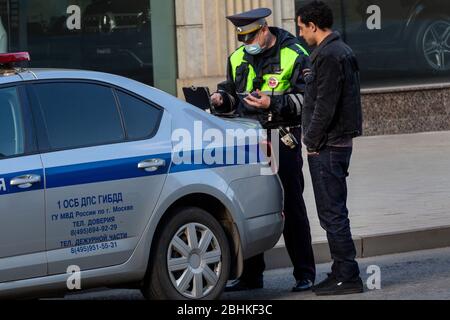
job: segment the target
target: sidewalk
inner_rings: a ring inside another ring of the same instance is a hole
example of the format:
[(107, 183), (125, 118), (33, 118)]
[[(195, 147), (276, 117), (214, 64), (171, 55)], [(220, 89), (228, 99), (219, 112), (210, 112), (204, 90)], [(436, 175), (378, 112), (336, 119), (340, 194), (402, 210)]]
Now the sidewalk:
[[(450, 131), (401, 135), (356, 138), (348, 182), (349, 192), (348, 204), (353, 235), (358, 251), (358, 257), (365, 257), (450, 246)], [(330, 262), (330, 257), (325, 233), (320, 226), (317, 216), (308, 165), (304, 154), (305, 163), (304, 172), (306, 186), (304, 196), (310, 219), (313, 240), (317, 263)], [(277, 246), (266, 254), (266, 262), (269, 269), (291, 266), (282, 238)]]

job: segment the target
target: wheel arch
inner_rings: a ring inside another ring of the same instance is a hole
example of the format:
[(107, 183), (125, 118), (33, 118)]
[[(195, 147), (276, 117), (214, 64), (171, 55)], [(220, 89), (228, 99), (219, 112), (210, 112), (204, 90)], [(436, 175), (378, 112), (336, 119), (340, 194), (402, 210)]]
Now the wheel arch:
[[(450, 12), (450, 11), (441, 10), (443, 9), (438, 6), (434, 6), (435, 1), (431, 0), (421, 0), (416, 3), (414, 7), (410, 11), (406, 25), (406, 32), (404, 32), (405, 40), (411, 40), (415, 35), (413, 32), (415, 28), (416, 28), (422, 23), (421, 20), (424, 17), (436, 15), (437, 16), (442, 16), (446, 12)], [(450, 17), (450, 13), (446, 15)], [(450, 4), (446, 4), (449, 6), (450, 10)]]
[(438, 70), (428, 65), (426, 61), (423, 60), (422, 52), (420, 48), (421, 44), (420, 43), (424, 30), (434, 19), (444, 19), (450, 21), (450, 3), (442, 5), (449, 9), (444, 11), (441, 4), (440, 7), (435, 0), (419, 0), (411, 9), (402, 37), (402, 41), (405, 45), (407, 58), (418, 70), (423, 71), (431, 72), (434, 74), (445, 71)]

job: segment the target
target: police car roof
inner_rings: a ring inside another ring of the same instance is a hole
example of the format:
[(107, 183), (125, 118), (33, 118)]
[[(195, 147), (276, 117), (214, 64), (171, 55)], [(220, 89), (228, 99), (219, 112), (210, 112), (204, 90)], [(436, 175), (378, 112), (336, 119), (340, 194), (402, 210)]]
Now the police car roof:
[(0, 76), (0, 84), (18, 82), (24, 82), (38, 80), (46, 80), (67, 79), (72, 80), (74, 79), (99, 81), (108, 82), (117, 82), (117, 80), (121, 78), (128, 81), (129, 79), (119, 76), (100, 72), (83, 70), (62, 69), (40, 68), (31, 68), (29, 69), (21, 69), (23, 70), (16, 69), (16, 73), (13, 75)]
[(256, 120), (244, 119), (237, 119), (227, 120), (212, 116), (207, 114), (203, 111), (163, 91), (125, 77), (100, 72), (80, 70), (60, 69), (28, 69), (9, 76), (0, 76), (0, 86), (11, 84), (11, 85), (35, 81), (56, 80), (70, 80), (93, 81), (119, 87), (134, 93), (149, 100), (158, 105), (163, 107), (173, 115), (178, 115), (182, 122), (186, 122), (188, 127), (200, 118), (205, 125), (209, 125), (214, 128), (221, 128), (226, 122), (226, 127), (238, 129), (241, 128), (241, 124), (245, 124), (245, 127), (259, 128), (259, 124)]
[(69, 80), (92, 81), (116, 86), (137, 94), (154, 102), (168, 109), (177, 108), (181, 108), (182, 101), (165, 92), (137, 81), (117, 75), (93, 71), (64, 69), (55, 69), (31, 68), (18, 71), (14, 74), (5, 76), (0, 76), (0, 86), (3, 85), (25, 83), (34, 81), (57, 80)]
[(158, 93), (163, 93), (163, 92), (155, 88), (134, 80), (117, 75), (93, 71), (82, 70), (60, 69), (34, 68), (20, 70), (11, 75), (0, 76), (0, 85), (19, 83), (19, 82), (23, 83), (42, 80), (76, 80), (97, 82), (101, 82), (115, 86), (122, 87), (131, 91), (136, 92), (143, 89), (147, 92)]

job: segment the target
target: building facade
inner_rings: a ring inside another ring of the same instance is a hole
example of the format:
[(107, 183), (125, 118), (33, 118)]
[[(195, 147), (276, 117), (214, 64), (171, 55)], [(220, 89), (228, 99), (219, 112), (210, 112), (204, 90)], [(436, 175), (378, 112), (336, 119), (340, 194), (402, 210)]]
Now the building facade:
[[(225, 78), (227, 57), (239, 46), (233, 27), (224, 16), (259, 7), (269, 7), (274, 11), (268, 22), (296, 34), (295, 10), (309, 0), (0, 0), (0, 52), (29, 51), (32, 57), (31, 67), (83, 68), (124, 75), (154, 86), (175, 95), (181, 96), (181, 88), (185, 86), (209, 86), (212, 90)], [(450, 130), (449, 88), (450, 84), (450, 2), (437, 0), (325, 0), (333, 9), (335, 16), (335, 28), (356, 52), (360, 63), (363, 91), (366, 134), (378, 134), (440, 130)]]

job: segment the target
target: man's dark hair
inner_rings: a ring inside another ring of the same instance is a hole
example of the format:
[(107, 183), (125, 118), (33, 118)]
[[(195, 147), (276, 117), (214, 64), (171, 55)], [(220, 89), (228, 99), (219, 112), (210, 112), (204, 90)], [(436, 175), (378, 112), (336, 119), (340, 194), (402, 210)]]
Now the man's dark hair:
[(313, 23), (319, 28), (323, 30), (332, 28), (334, 22), (333, 13), (331, 9), (327, 4), (322, 1), (313, 1), (299, 8), (297, 12), (297, 18), (301, 16), (301, 21), (305, 24)]

